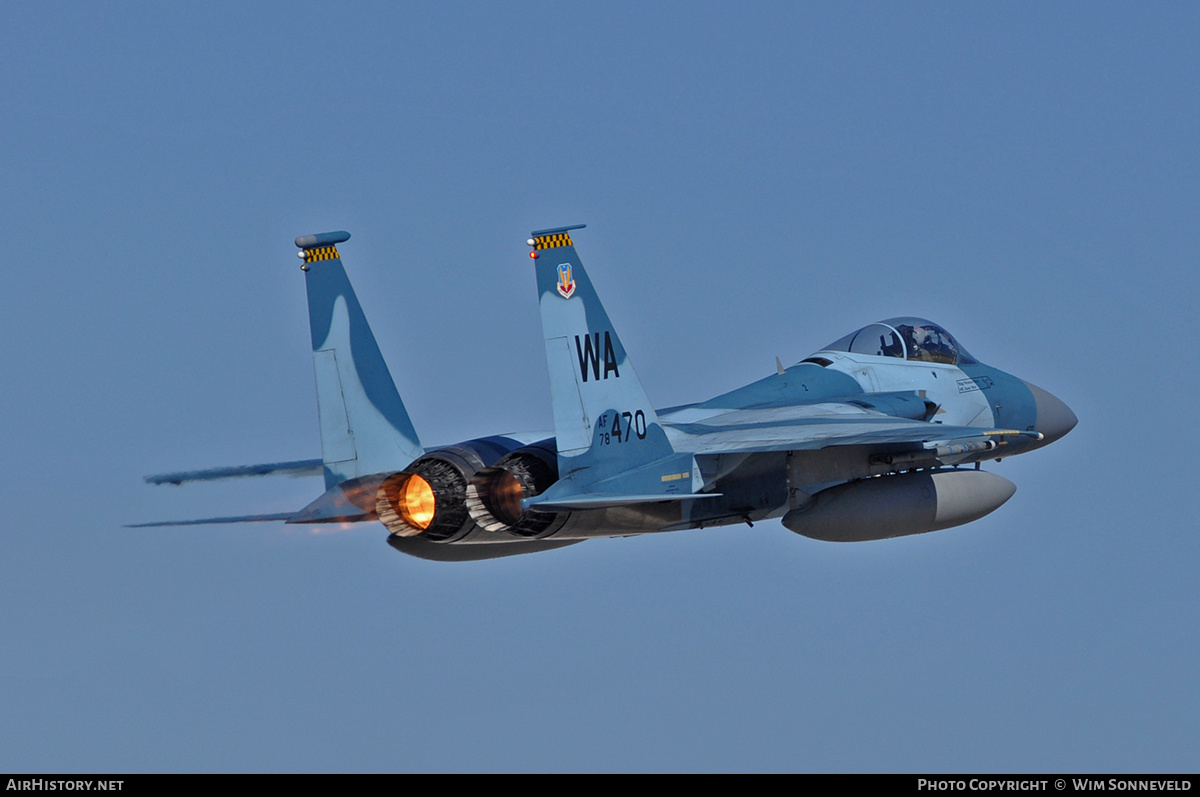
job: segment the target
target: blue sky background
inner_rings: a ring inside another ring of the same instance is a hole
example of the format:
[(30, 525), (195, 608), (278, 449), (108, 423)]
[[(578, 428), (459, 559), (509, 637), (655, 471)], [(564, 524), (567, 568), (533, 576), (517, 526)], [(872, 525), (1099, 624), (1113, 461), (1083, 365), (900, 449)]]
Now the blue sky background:
[[(613, 770), (1195, 771), (1200, 763), (1195, 417), (1200, 178), (1200, 7), (1188, 4), (443, 3), (45, 4), (0, 5), (0, 215), (3, 243), (0, 530), (0, 771)], [(298, 234), (346, 228), (345, 261), (423, 440), (438, 442), (552, 426), (532, 271), (523, 242), (531, 229), (587, 222), (575, 241), (657, 406), (700, 400), (766, 375), (873, 319), (915, 313), (945, 324), (974, 355), (1059, 395), (1081, 419), (1071, 436), (1037, 453), (989, 467), (1019, 485), (1007, 506), (967, 528), (854, 546), (812, 542), (773, 523), (584, 544), (534, 557), (456, 565), (410, 560), (387, 547), (383, 527), (122, 529), (137, 521), (299, 509), (321, 491), (319, 480), (289, 478), (177, 488), (147, 487), (145, 473), (319, 456), (303, 282), (291, 241)]]

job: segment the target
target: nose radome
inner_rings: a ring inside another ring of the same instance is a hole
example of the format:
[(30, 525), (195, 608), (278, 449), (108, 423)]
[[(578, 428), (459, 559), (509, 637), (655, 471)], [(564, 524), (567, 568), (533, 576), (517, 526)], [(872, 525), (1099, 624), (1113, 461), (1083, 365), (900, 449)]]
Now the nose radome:
[(1063, 402), (1048, 392), (1030, 383), (1024, 382), (1034, 397), (1037, 415), (1036, 424), (1036, 430), (1044, 435), (1044, 445), (1053, 442), (1064, 436), (1076, 426), (1078, 419), (1071, 409)]

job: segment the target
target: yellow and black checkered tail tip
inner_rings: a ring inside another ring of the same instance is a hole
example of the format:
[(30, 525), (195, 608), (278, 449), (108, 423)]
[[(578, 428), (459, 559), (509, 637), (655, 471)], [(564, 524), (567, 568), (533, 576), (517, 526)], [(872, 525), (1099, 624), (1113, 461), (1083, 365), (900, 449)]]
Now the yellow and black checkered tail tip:
[(295, 239), (295, 245), (301, 249), (298, 254), (305, 264), (323, 260), (336, 259), (340, 257), (335, 245), (351, 238), (350, 233), (343, 231), (333, 231), (324, 233), (300, 236)]
[(551, 249), (569, 246), (574, 246), (568, 231), (586, 228), (584, 224), (533, 231), (527, 244), (537, 250)]

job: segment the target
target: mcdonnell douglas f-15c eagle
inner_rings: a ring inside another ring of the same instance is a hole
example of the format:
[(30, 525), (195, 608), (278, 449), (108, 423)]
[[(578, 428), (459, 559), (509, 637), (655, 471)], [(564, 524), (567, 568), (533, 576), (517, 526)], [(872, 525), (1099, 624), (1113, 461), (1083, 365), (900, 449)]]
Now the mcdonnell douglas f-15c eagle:
[(945, 529), (984, 517), (1011, 498), (1016, 485), (979, 467), (981, 461), (1025, 453), (1061, 438), (1077, 424), (1072, 410), (1048, 392), (974, 359), (943, 327), (919, 318), (891, 318), (848, 334), (790, 368), (704, 402), (658, 410), (653, 407), (574, 247), (570, 234), (582, 225), (535, 231), (528, 242), (537, 280), (553, 408), (554, 435), (498, 435), (436, 448), (423, 448), (344, 270), (337, 246), (351, 238), (345, 231), (296, 238), (306, 280), (323, 459), (160, 475), (146, 479), (152, 483), (173, 483), (275, 473), (323, 473), (327, 492), (297, 512), (142, 525), (174, 525), (271, 520), (293, 523), (380, 521), (396, 549), (425, 559), (463, 561), (547, 550), (590, 539), (739, 523), (779, 517), (787, 529), (823, 541), (868, 541)]

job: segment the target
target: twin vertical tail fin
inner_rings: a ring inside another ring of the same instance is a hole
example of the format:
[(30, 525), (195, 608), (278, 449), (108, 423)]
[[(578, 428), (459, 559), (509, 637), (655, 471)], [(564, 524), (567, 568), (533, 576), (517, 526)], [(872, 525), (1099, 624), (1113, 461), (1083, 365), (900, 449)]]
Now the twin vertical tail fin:
[(423, 453), (418, 437), (343, 266), (337, 246), (350, 238), (350, 233), (340, 231), (298, 237), (295, 241), (305, 274), (318, 403), (324, 472), (327, 489), (353, 478), (401, 470)]
[(650, 494), (691, 490), (691, 457), (676, 456), (628, 356), (578, 256), (569, 233), (583, 225), (535, 231), (528, 243), (533, 251), (550, 382), (560, 474), (578, 490)]

